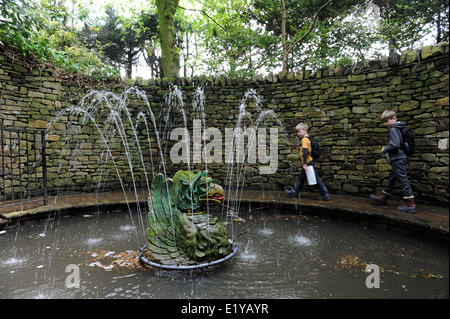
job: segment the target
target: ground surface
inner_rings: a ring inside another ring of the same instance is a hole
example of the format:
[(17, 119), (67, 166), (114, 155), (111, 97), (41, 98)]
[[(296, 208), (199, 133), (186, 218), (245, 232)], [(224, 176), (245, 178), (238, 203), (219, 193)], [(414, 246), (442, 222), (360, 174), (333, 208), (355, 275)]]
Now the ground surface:
[[(394, 228), (401, 228), (438, 237), (448, 242), (449, 234), (449, 208), (417, 204), (417, 214), (407, 214), (399, 212), (396, 208), (400, 203), (392, 200), (385, 206), (378, 205), (368, 198), (334, 194), (330, 201), (316, 201), (317, 194), (302, 192), (301, 198), (297, 199), (286, 196), (284, 192), (274, 191), (246, 190), (239, 194), (234, 194), (225, 198), (223, 204), (229, 204), (235, 200), (261, 207), (283, 207), (304, 212), (305, 214), (332, 215), (336, 217), (384, 224)], [(136, 201), (145, 202), (148, 196), (146, 192), (135, 193), (118, 191), (119, 192), (77, 194), (49, 197), (48, 205), (44, 206), (40, 203), (36, 203), (19, 206), (0, 207), (0, 228), (22, 219), (37, 217), (60, 210), (70, 210), (74, 211), (91, 207), (94, 208), (112, 205), (133, 205)]]

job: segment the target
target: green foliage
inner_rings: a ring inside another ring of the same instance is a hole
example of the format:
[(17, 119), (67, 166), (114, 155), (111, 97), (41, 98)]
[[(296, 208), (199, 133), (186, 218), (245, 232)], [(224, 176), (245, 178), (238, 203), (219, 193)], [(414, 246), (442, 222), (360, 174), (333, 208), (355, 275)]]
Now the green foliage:
[[(118, 68), (125, 68), (129, 77), (133, 66), (137, 64), (138, 57), (143, 56), (151, 69), (151, 76), (163, 77), (163, 68), (167, 77), (179, 76), (180, 72), (180, 63), (186, 77), (189, 69), (192, 75), (197, 74), (249, 78), (255, 75), (263, 75), (285, 68), (292, 70), (309, 68), (316, 69), (332, 64), (341, 64), (379, 57), (381, 50), (391, 52), (420, 47), (426, 39), (435, 38), (436, 42), (449, 39), (449, 0), (438, 0), (427, 2), (416, 0), (341, 0), (337, 1), (319, 0), (285, 0), (286, 24), (284, 37), (282, 18), (282, 0), (184, 0), (150, 0), (140, 7), (130, 7), (130, 2), (106, 6), (106, 15), (100, 18), (93, 16), (86, 0), (71, 1), (78, 5), (72, 13), (64, 7), (65, 0), (0, 0), (0, 43), (20, 50), (24, 56), (57, 66), (64, 71), (76, 72), (89, 76), (114, 77), (119, 75)], [(125, 16), (125, 6), (133, 14)], [(318, 13), (318, 8), (326, 3), (326, 7)]]
[(431, 36), (437, 29), (436, 42), (448, 37), (448, 0), (438, 0), (430, 2), (403, 0), (374, 0), (370, 2), (363, 0), (348, 0), (332, 1), (318, 14), (314, 28), (309, 31), (319, 7), (326, 3), (326, 0), (285, 0), (286, 14), (286, 41), (282, 37), (282, 11), (281, 0), (230, 0), (225, 2), (217, 0), (204, 0), (202, 9), (195, 19), (195, 26), (201, 36), (201, 47), (204, 51), (201, 62), (207, 65), (203, 73), (236, 77), (242, 76), (248, 77), (254, 74), (263, 73), (281, 68), (283, 52), (283, 40), (286, 49), (292, 47), (287, 61), (288, 69), (320, 68), (332, 64), (344, 64), (379, 57), (381, 50), (390, 47), (400, 51), (409, 48), (420, 46), (426, 36)]
[(260, 36), (262, 32), (260, 26), (252, 25), (249, 13), (251, 9), (252, 0), (236, 0), (225, 2), (218, 0), (210, 0), (204, 2), (201, 12), (194, 18), (193, 25), (201, 37), (199, 46), (203, 53), (198, 57), (206, 67), (205, 72), (220, 75), (225, 75), (231, 77), (250, 77), (255, 74), (265, 65), (269, 65), (272, 63), (271, 59), (263, 55), (261, 50), (272, 45), (270, 37)]
[(71, 17), (65, 6), (53, 4), (45, 0), (31, 0), (26, 2), (11, 0), (1, 0), (2, 8), (2, 17), (8, 17), (8, 19), (2, 18), (3, 22), (0, 29), (0, 40), (3, 44), (15, 47), (27, 58), (31, 58), (40, 62), (49, 63), (60, 68), (64, 72), (78, 73), (89, 76), (95, 76), (103, 78), (116, 77), (119, 73), (115, 69), (104, 64), (101, 60), (102, 50), (100, 46), (87, 48), (78, 35), (75, 27), (67, 25)]
[[(232, 0), (225, 2), (217, 0), (205, 0), (201, 12), (197, 15), (194, 24), (201, 36), (201, 47), (204, 51), (201, 62), (207, 66), (204, 72), (232, 77), (243, 77), (247, 78), (258, 74), (263, 75), (270, 71), (281, 67), (283, 55), (282, 42), (282, 12), (280, 0)], [(330, 4), (326, 9), (321, 11), (312, 32), (308, 33), (318, 8), (324, 4), (327, 0), (286, 0), (286, 47), (293, 46), (288, 63), (289, 69), (304, 68), (309, 67), (315, 68), (350, 60), (350, 56), (355, 55), (355, 51), (366, 45), (373, 38), (365, 27), (356, 28), (357, 23), (343, 22), (344, 18), (351, 14), (354, 7), (362, 1), (352, 0), (341, 1), (337, 4)], [(309, 35), (301, 42), (297, 43), (305, 34)], [(348, 32), (352, 32), (350, 37)]]
[(421, 43), (426, 36), (431, 35), (436, 30), (436, 43), (445, 39), (445, 33), (448, 40), (449, 22), (449, 0), (424, 1), (416, 0), (374, 0), (373, 2), (380, 8), (380, 25), (378, 29), (378, 35), (380, 40), (387, 43), (390, 51), (401, 51), (405, 49), (410, 49), (416, 46), (417, 43)]

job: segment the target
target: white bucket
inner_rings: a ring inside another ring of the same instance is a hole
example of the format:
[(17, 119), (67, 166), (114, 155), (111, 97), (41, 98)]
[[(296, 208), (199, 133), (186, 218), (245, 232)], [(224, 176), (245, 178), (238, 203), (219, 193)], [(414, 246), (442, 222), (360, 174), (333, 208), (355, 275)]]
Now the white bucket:
[(307, 178), (309, 186), (310, 185), (316, 185), (317, 183), (315, 174), (314, 170), (314, 166), (307, 166), (306, 173)]

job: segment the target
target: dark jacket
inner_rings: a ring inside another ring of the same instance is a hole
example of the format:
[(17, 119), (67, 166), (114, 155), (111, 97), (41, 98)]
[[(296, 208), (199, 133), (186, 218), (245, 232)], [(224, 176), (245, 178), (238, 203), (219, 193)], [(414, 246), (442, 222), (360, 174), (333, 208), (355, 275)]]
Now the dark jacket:
[(391, 161), (402, 159), (407, 159), (407, 155), (405, 153), (401, 148), (403, 143), (402, 134), (399, 129), (407, 125), (403, 122), (397, 122), (390, 127), (389, 134), (389, 144), (385, 147), (383, 153), (388, 153), (388, 159)]

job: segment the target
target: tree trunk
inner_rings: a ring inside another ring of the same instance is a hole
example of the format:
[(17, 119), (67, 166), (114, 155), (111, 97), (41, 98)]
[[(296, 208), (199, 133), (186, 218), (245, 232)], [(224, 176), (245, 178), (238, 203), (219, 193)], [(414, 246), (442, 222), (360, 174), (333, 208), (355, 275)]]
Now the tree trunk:
[(133, 60), (133, 56), (131, 52), (128, 52), (127, 54), (126, 71), (126, 77), (131, 79), (132, 77), (132, 72)]
[(179, 0), (156, 0), (158, 15), (159, 29), (161, 49), (162, 68), (165, 77), (170, 78), (174, 78), (179, 77), (179, 67), (180, 69), (179, 54), (176, 45), (176, 37), (174, 23), (174, 18), (178, 6)]
[(288, 58), (287, 39), (286, 34), (286, 22), (287, 18), (286, 15), (286, 11), (285, 0), (281, 0), (282, 10), (282, 49), (283, 53), (282, 60), (282, 70), (284, 71), (288, 71), (288, 66), (287, 62)]

